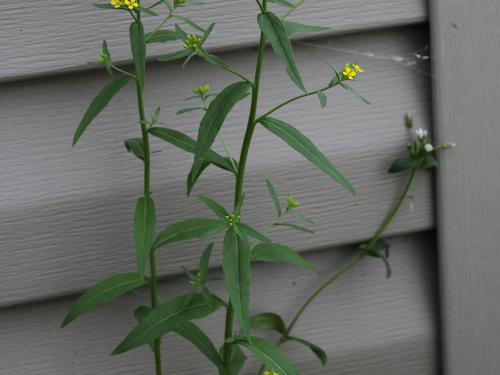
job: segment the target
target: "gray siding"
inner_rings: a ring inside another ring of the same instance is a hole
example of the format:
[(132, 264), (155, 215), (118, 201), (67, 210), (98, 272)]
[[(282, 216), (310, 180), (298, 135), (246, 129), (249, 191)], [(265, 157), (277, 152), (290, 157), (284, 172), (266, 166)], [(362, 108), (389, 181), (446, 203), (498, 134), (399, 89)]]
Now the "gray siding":
[[(110, 359), (107, 354), (133, 324), (129, 311), (145, 297), (145, 291), (104, 307), (61, 332), (57, 327), (76, 294), (110, 274), (134, 270), (135, 261), (130, 225), (136, 198), (141, 195), (141, 164), (124, 151), (123, 140), (137, 135), (133, 90), (124, 90), (86, 133), (74, 151), (69, 148), (72, 134), (89, 101), (108, 79), (102, 71), (90, 71), (81, 63), (96, 58), (102, 34), (107, 38), (115, 58), (127, 60), (126, 25), (108, 13), (94, 11), (83, 2), (51, 8), (48, 0), (17, 7), (8, 3), (0, 7), (7, 20), (0, 27), (6, 33), (0, 72), (0, 152), (0, 197), (0, 347), (0, 374), (135, 374), (149, 371), (148, 351), (140, 349), (127, 356)], [(374, 103), (368, 107), (340, 89), (329, 95), (330, 106), (321, 111), (316, 97), (300, 102), (278, 114), (295, 125), (311, 138), (356, 186), (359, 196), (354, 199), (267, 132), (258, 128), (248, 169), (246, 222), (270, 221), (274, 210), (265, 190), (264, 179), (270, 177), (283, 194), (293, 193), (303, 203), (305, 213), (316, 221), (317, 234), (312, 237), (277, 231), (275, 239), (294, 245), (325, 271), (338, 268), (350, 250), (344, 247), (369, 237), (401, 190), (404, 177), (384, 174), (391, 161), (402, 152), (408, 135), (402, 124), (403, 114), (411, 110), (419, 126), (430, 127), (430, 100), (427, 67), (412, 56), (429, 42), (424, 25), (412, 25), (426, 20), (424, 2), (415, 0), (359, 2), (317, 0), (299, 20), (333, 27), (332, 33), (296, 42), (295, 52), (305, 83), (312, 88), (327, 82), (331, 74), (323, 60), (330, 59), (339, 66), (356, 59), (366, 68), (365, 79), (356, 86)], [(381, 263), (369, 259), (327, 292), (309, 312), (310, 321), (300, 324), (297, 331), (323, 346), (331, 357), (328, 369), (321, 369), (306, 351), (292, 346), (286, 349), (306, 374), (435, 374), (437, 368), (434, 262), (434, 242), (431, 234), (411, 234), (434, 228), (431, 175), (423, 175), (390, 232), (394, 238), (394, 279), (386, 281)], [(217, 91), (235, 79), (199, 61), (194, 61), (183, 71), (178, 64), (152, 64), (146, 85), (149, 112), (160, 104), (166, 125), (195, 136), (199, 118), (196, 114), (174, 117), (192, 88), (207, 82)], [(153, 188), (159, 214), (159, 228), (201, 211), (209, 215), (195, 198), (185, 199), (185, 178), (192, 159), (180, 151), (155, 141)], [(253, 311), (277, 310), (289, 317), (307, 292), (319, 282), (318, 277), (281, 266), (256, 265)], [(226, 12), (220, 12), (211, 49), (225, 51), (220, 56), (243, 72), (251, 76), (255, 53), (249, 46), (255, 43), (254, 19), (248, 17), (251, 2), (237, 0), (229, 6), (242, 17), (234, 34)], [(181, 293), (187, 284), (177, 276), (180, 265), (194, 266), (203, 244), (190, 243), (163, 250), (158, 261), (161, 275), (168, 278), (161, 288), (164, 297)], [(265, 61), (263, 109), (295, 93), (279, 62), (270, 53)], [(167, 337), (170, 372), (197, 374), (208, 365), (191, 347)], [(229, 204), (233, 181), (228, 175), (210, 168), (200, 181), (194, 195), (203, 193)], [(237, 153), (248, 103), (241, 103), (227, 121), (222, 133), (232, 152)], [(203, 324), (211, 334), (220, 332), (221, 316)], [(213, 267), (220, 266), (219, 248), (213, 259)], [(15, 39), (27, 41), (21, 49), (14, 46)], [(209, 11), (202, 15), (208, 21), (214, 15)], [(33, 32), (42, 19), (45, 26)], [(182, 359), (189, 359), (189, 367), (183, 366)]]

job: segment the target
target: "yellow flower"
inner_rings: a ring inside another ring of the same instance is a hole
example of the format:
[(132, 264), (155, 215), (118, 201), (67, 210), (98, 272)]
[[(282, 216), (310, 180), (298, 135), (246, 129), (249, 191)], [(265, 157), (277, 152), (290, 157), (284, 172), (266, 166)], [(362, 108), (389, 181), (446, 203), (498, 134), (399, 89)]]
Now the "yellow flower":
[(208, 94), (209, 90), (210, 90), (210, 86), (207, 84), (200, 86), (192, 90), (194, 94), (198, 95), (202, 97)]
[(287, 201), (288, 207), (294, 209), (300, 207), (300, 202), (294, 200), (292, 196), (288, 196)]
[(114, 8), (118, 9), (121, 8), (121, 4), (122, 5), (120, 0), (111, 0), (111, 4)]
[(344, 77), (349, 80), (354, 80), (359, 72), (360, 73), (364, 72), (364, 70), (357, 64), (353, 63), (351, 64), (346, 64), (342, 72)]
[(132, 10), (138, 7), (139, 5), (137, 1), (135, 0), (124, 0), (125, 5), (127, 6), (129, 10)]
[(264, 373), (264, 375), (278, 375), (280, 374), (274, 371), (270, 372), (272, 371), (266, 370)]
[(202, 42), (202, 38), (200, 36), (193, 34), (189, 34), (191, 35), (187, 35), (183, 47), (186, 49), (190, 49), (196, 51), (200, 47)]

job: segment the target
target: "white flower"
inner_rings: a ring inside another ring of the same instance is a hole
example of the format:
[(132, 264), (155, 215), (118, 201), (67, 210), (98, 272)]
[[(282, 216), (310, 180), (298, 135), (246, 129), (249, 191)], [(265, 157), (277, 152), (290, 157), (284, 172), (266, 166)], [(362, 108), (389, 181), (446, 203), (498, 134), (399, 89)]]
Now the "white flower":
[(415, 135), (420, 139), (424, 139), (422, 138), (427, 137), (428, 133), (427, 130), (420, 128), (419, 128), (415, 130)]
[(424, 146), (424, 147), (427, 152), (432, 152), (434, 149), (433, 145), (429, 143)]

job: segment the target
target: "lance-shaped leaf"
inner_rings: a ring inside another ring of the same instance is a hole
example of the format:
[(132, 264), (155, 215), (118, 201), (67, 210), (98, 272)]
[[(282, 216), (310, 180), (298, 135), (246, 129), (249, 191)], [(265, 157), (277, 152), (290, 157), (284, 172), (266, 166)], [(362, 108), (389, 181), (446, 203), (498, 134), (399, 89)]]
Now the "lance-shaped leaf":
[(249, 335), (249, 318), (248, 313), (249, 309), (251, 276), (250, 255), (250, 249), (247, 239), (236, 235), (235, 231), (231, 229), (227, 231), (224, 241), (223, 252), (223, 268), (226, 284), (229, 294), (231, 303), (240, 323), (240, 327), (244, 335)]
[(269, 242), (267, 243), (262, 243), (258, 244), (252, 249), (251, 256), (251, 261), (282, 263), (288, 263), (292, 265), (312, 271), (317, 272), (316, 267), (302, 257), (298, 252), (287, 246)]
[(250, 322), (251, 328), (257, 329), (272, 330), (276, 331), (279, 333), (284, 334), (286, 331), (286, 326), (281, 316), (275, 313), (268, 312), (266, 313), (262, 313), (252, 316)]
[(143, 142), (141, 138), (132, 138), (134, 139), (129, 139), (125, 141), (125, 146), (128, 152), (130, 152), (134, 154), (139, 159), (144, 161), (144, 151)]
[(192, 299), (190, 303), (186, 305), (185, 300), (188, 296), (181, 296), (161, 304), (151, 311), (129, 334), (118, 346), (111, 355), (117, 355), (147, 343), (170, 332), (181, 324), (192, 320), (199, 319), (211, 314), (223, 305), (222, 301), (214, 297), (210, 307), (208, 306), (201, 294), (197, 294)]
[(207, 157), (212, 145), (224, 122), (227, 116), (232, 109), (239, 101), (245, 97), (251, 86), (248, 82), (238, 82), (228, 86), (217, 95), (210, 104), (200, 124), (196, 146), (194, 162), (192, 169), (193, 175), (197, 175)]
[(213, 219), (196, 218), (194, 219), (188, 219), (171, 225), (159, 234), (153, 244), (153, 249), (157, 249), (175, 242), (185, 241), (190, 240), (212, 236), (224, 229), (226, 225), (225, 221)]
[(236, 227), (237, 232), (239, 232), (246, 236), (257, 239), (258, 240), (264, 242), (270, 242), (269, 238), (268, 238), (263, 234), (259, 232), (259, 231), (248, 225), (243, 223), (239, 223)]
[(135, 66), (136, 74), (136, 78), (139, 83), (141, 87), (144, 87), (145, 74), (146, 64), (146, 43), (143, 24), (139, 22), (133, 22), (130, 26), (130, 43)]
[(83, 314), (92, 310), (97, 306), (116, 299), (119, 297), (132, 290), (143, 286), (147, 284), (148, 280), (144, 278), (138, 273), (128, 273), (124, 274), (118, 275), (109, 278), (99, 283), (94, 287), (85, 292), (76, 302), (67, 315), (62, 323), (62, 327), (64, 327)]
[(402, 157), (394, 161), (390, 168), (389, 167), (388, 173), (398, 173), (409, 169), (413, 166), (413, 162), (410, 158)]
[(282, 213), (282, 209), (277, 192), (273, 184), (268, 180), (266, 180), (266, 184), (270, 195), (272, 199), (277, 212), (277, 217), (281, 217)]
[[(238, 375), (243, 367), (247, 359), (247, 357), (238, 345), (231, 345), (230, 364), (228, 369), (225, 375)], [(222, 359), (224, 355), (224, 344), (219, 351)]]
[(331, 163), (324, 154), (320, 152), (310, 139), (305, 136), (295, 128), (289, 124), (277, 119), (269, 117), (259, 119), (260, 123), (267, 129), (279, 137), (321, 170), (330, 177), (339, 183), (354, 195), (355, 195), (355, 191), (351, 184), (347, 180)]
[(117, 78), (112, 81), (95, 97), (86, 111), (74, 135), (72, 146), (74, 147), (86, 129), (92, 122), (109, 103), (114, 96), (125, 86), (132, 80), (132, 77), (125, 75)]
[[(159, 127), (154, 127), (149, 130), (150, 134), (160, 139), (174, 145), (179, 148), (185, 151), (190, 153), (194, 153), (196, 148), (196, 141), (184, 134), (178, 131), (171, 129)], [(209, 150), (206, 155), (206, 160), (220, 168), (236, 173), (233, 168), (231, 162), (226, 158), (220, 155), (212, 150)]]
[(289, 8), (293, 8), (294, 6), (295, 5), (286, 0), (269, 0), (269, 2), (274, 3), (281, 6)]
[(238, 344), (245, 347), (250, 350), (259, 361), (264, 364), (269, 371), (273, 371), (278, 373), (281, 375), (299, 375), (298, 370), (289, 361), (275, 345), (259, 337), (251, 337), (251, 340), (247, 341), (238, 341)]
[(308, 341), (304, 340), (303, 339), (291, 336), (287, 336), (287, 341), (293, 341), (301, 344), (309, 348), (318, 358), (321, 362), (323, 366), (325, 366), (328, 360), (327, 355), (320, 347)]
[(197, 197), (199, 198), (198, 199), (214, 212), (218, 217), (224, 220), (226, 219), (226, 218), (229, 214), (227, 210), (220, 204), (214, 200), (205, 196), (201, 195)]
[[(152, 309), (150, 307), (144, 306), (140, 306), (134, 310), (134, 316), (137, 321), (140, 322), (150, 313)], [(154, 341), (151, 341), (147, 343), (154, 352)]]
[(183, 50), (181, 51), (176, 52), (172, 54), (171, 54), (158, 58), (158, 61), (163, 62), (169, 62), (185, 58), (189, 57), (192, 53), (192, 51), (188, 50)]
[(200, 275), (200, 277), (203, 283), (207, 281), (210, 257), (213, 249), (213, 243), (210, 243), (205, 249), (201, 257), (200, 258), (198, 271)]
[(175, 41), (180, 39), (179, 35), (174, 31), (172, 30), (165, 29), (161, 30), (154, 30), (154, 31), (147, 34), (146, 33), (145, 39), (146, 43), (150, 44), (153, 43), (163, 43), (171, 41)]
[(198, 326), (191, 322), (187, 322), (180, 325), (173, 329), (173, 331), (192, 343), (198, 350), (218, 368), (221, 374), (225, 374), (224, 364), (218, 352), (210, 338), (201, 330)]
[(283, 63), (286, 71), (292, 81), (304, 92), (306, 92), (306, 90), (296, 65), (293, 54), (292, 46), (285, 27), (282, 20), (272, 12), (266, 12), (258, 16), (258, 21), (260, 28), (271, 45), (275, 53)]
[(307, 25), (295, 22), (284, 20), (283, 21), (285, 28), (288, 36), (291, 36), (296, 33), (305, 33), (318, 32), (322, 32), (330, 30), (331, 29), (327, 27), (319, 26)]
[(320, 103), (321, 108), (325, 108), (327, 104), (327, 97), (324, 93), (325, 92), (321, 91), (322, 90), (318, 91), (318, 96)]
[(134, 220), (134, 236), (136, 247), (136, 254), (139, 273), (144, 276), (145, 269), (154, 239), (155, 235), (156, 219), (155, 205), (153, 199), (150, 197), (142, 197), (137, 202)]
[(278, 226), (285, 227), (298, 231), (306, 233), (312, 234), (316, 233), (313, 230), (297, 225), (289, 223), (274, 223), (273, 226)]

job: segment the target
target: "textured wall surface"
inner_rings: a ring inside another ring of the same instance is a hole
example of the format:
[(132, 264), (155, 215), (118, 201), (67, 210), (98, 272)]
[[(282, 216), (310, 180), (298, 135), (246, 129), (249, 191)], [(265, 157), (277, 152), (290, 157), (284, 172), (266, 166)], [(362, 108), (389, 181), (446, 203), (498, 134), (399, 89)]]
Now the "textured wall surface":
[[(111, 274), (134, 270), (135, 264), (131, 228), (134, 203), (141, 194), (142, 166), (123, 148), (123, 140), (138, 135), (132, 87), (121, 92), (85, 134), (75, 150), (69, 148), (73, 132), (91, 98), (109, 79), (102, 71), (90, 70), (82, 63), (95, 58), (104, 34), (114, 56), (128, 65), (127, 24), (107, 12), (96, 11), (83, 2), (53, 7), (45, 0), (19, 6), (0, 4), (4, 41), (0, 71), (0, 167), (0, 348), (0, 374), (149, 374), (149, 355), (144, 348), (127, 356), (110, 359), (107, 354), (133, 324), (129, 311), (145, 297), (145, 291), (104, 307), (61, 332), (57, 327), (76, 294)], [(426, 5), (420, 0), (362, 2), (339, 0), (317, 0), (295, 20), (331, 26), (333, 31), (295, 42), (295, 55), (307, 87), (313, 89), (329, 81), (331, 74), (324, 60), (331, 60), (338, 66), (357, 59), (367, 71), (356, 88), (373, 103), (368, 107), (340, 88), (329, 94), (329, 106), (321, 111), (317, 98), (309, 98), (275, 114), (293, 124), (312, 139), (359, 190), (355, 199), (262, 128), (257, 129), (248, 168), (247, 205), (243, 214), (248, 223), (272, 220), (273, 210), (264, 182), (269, 177), (284, 197), (290, 192), (303, 203), (304, 212), (315, 221), (316, 236), (277, 230), (273, 238), (300, 249), (325, 272), (339, 267), (353, 249), (347, 246), (369, 238), (403, 187), (405, 176), (388, 176), (385, 172), (393, 159), (402, 153), (408, 135), (402, 123), (403, 114), (411, 110), (419, 126), (431, 128), (428, 66), (418, 57), (427, 50)], [(309, 353), (291, 345), (285, 349), (306, 374), (394, 374), (429, 375), (437, 373), (434, 255), (435, 248), (432, 233), (422, 233), (434, 227), (431, 175), (420, 177), (412, 194), (390, 231), (394, 237), (394, 278), (386, 282), (381, 262), (367, 260), (332, 289), (308, 312), (310, 320), (299, 325), (296, 330), (325, 348), (331, 359), (328, 369), (320, 368)], [(202, 210), (207, 217), (211, 214), (194, 198), (202, 193), (229, 204), (233, 182), (230, 176), (211, 167), (200, 180), (192, 198), (185, 198), (185, 180), (192, 158), (172, 146), (153, 141), (153, 191), (159, 214), (158, 229)], [(195, 137), (199, 115), (175, 116), (193, 87), (206, 82), (218, 91), (235, 79), (196, 59), (183, 69), (177, 64), (151, 63), (146, 85), (147, 111), (162, 105), (162, 122)], [(231, 9), (202, 12), (202, 25), (215, 17), (218, 23), (210, 48), (241, 71), (251, 76), (255, 57), (256, 34), (250, 1), (218, 1), (212, 2)], [(319, 277), (282, 266), (257, 265), (253, 312), (272, 308), (289, 318), (306, 292), (319, 282)], [(178, 276), (180, 265), (192, 267), (204, 244), (193, 242), (161, 250), (158, 269), (165, 279), (160, 292), (165, 297), (182, 293), (187, 282)], [(265, 64), (261, 112), (298, 92), (284, 73), (281, 63), (269, 52)], [(172, 336), (169, 369), (182, 374), (198, 374), (208, 365), (192, 348)], [(249, 103), (244, 101), (230, 114), (222, 133), (232, 152), (237, 153)], [(220, 318), (201, 323), (211, 335), (220, 331)], [(218, 248), (211, 264), (217, 268), (222, 260)], [(173, 51), (154, 49), (154, 55)], [(182, 366), (183, 359), (188, 359), (191, 367)], [(255, 371), (250, 362), (247, 373)]]

